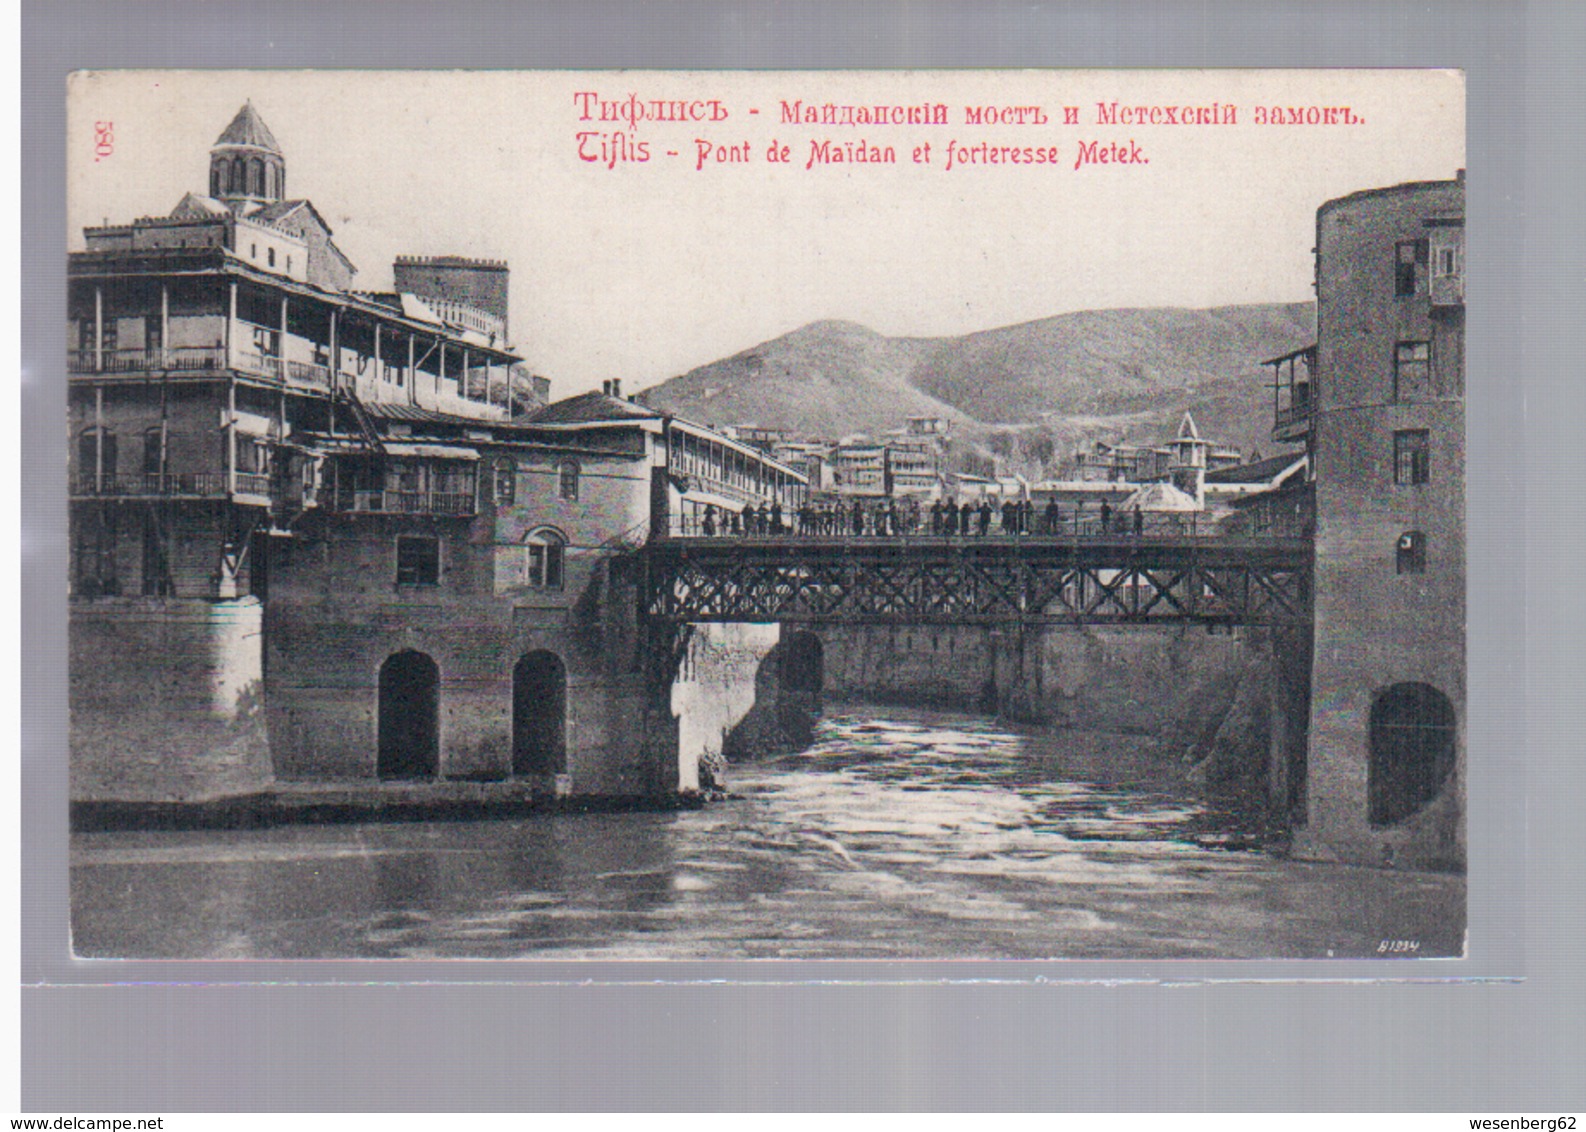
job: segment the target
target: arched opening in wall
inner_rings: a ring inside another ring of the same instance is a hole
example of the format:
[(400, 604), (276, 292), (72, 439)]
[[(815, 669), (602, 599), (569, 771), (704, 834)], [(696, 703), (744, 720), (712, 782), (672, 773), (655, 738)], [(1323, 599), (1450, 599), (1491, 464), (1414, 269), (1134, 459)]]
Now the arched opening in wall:
[(562, 660), (551, 652), (540, 650), (523, 655), (513, 669), (513, 772), (515, 776), (566, 774), (566, 671)]
[(1453, 769), (1455, 758), (1455, 712), (1448, 698), (1436, 688), (1418, 682), (1393, 685), (1379, 694), (1372, 705), (1369, 722), (1368, 817), (1374, 827), (1397, 824), (1434, 799)]
[(823, 686), (823, 647), (818, 635), (805, 631), (797, 631), (790, 635), (784, 645), (785, 652), (781, 670), (781, 682), (784, 690), (819, 696)]
[(439, 739), (438, 700), (438, 666), (428, 655), (412, 650), (405, 650), (389, 656), (380, 668), (378, 699), (378, 775), (382, 778), (406, 779), (435, 777), (438, 772)]

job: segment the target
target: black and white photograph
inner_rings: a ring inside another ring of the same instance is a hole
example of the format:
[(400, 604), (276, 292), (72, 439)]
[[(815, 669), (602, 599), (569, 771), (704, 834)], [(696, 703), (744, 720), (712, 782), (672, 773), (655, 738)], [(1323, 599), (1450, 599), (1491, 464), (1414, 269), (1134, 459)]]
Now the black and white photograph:
[(1466, 955), (1465, 81), (1455, 70), (515, 71), (82, 71), (68, 85), (64, 388), (69, 438), (70, 947), (79, 959), (945, 960), (1404, 959), (1423, 975)]

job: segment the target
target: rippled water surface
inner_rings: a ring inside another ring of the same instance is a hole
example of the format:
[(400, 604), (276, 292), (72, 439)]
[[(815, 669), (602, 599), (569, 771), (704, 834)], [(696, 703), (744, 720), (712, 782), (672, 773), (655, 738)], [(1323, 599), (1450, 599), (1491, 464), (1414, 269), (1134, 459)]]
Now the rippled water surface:
[(1465, 889), (1460, 878), (1287, 861), (1262, 848), (1260, 829), (1239, 807), (1198, 801), (1145, 737), (1091, 733), (1023, 733), (974, 717), (868, 706), (829, 713), (806, 752), (732, 768), (732, 799), (682, 812), (544, 815), (508, 821), (297, 826), (255, 831), (112, 832), (73, 835), (73, 940), (79, 955), (114, 957), (607, 958), (1239, 958), (1373, 954), (1382, 939), (1419, 940), (1421, 956), (1460, 953)]

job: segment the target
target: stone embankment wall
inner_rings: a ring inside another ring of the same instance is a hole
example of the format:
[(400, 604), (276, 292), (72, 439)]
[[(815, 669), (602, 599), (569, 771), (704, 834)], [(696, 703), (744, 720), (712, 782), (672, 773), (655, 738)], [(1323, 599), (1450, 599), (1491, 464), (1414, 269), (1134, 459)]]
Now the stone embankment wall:
[(253, 792), (269, 785), (272, 775), (263, 701), (262, 608), (256, 599), (248, 597), (231, 601), (143, 598), (105, 599), (73, 603), (69, 626), (71, 797), (74, 801), (180, 802)]
[(1054, 727), (1156, 736), (1165, 756), (1183, 757), (1208, 783), (1262, 775), (1271, 752), (1273, 667), (1270, 640), (1249, 630), (1209, 632), (1203, 627), (1048, 627), (1023, 631), (998, 627), (823, 627), (820, 633), (825, 649), (825, 693), (829, 697), (999, 713), (1011, 721)]

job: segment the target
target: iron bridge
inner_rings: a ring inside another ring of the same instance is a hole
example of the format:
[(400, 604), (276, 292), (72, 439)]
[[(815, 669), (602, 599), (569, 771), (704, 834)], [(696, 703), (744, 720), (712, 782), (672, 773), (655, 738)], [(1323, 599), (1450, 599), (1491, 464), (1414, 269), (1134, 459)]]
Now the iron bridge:
[(662, 622), (917, 624), (1079, 624), (1184, 622), (1229, 625), (1297, 626), (1311, 623), (1311, 541), (1302, 537), (1218, 536), (1145, 537), (1114, 534), (1098, 536), (949, 537), (945, 536), (861, 537), (788, 535), (773, 537), (669, 537), (648, 545), (646, 613)]

